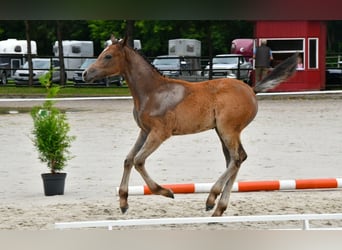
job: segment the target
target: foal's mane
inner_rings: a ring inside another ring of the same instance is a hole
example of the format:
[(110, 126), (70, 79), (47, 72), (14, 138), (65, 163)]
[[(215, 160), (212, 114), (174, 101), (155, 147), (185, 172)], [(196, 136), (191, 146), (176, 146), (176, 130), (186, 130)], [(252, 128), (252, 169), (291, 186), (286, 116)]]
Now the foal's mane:
[(146, 61), (151, 67), (151, 68), (162, 76), (164, 76), (150, 61), (146, 56), (146, 55), (141, 52), (141, 50), (133, 49), (131, 49), (145, 60), (143, 61)]

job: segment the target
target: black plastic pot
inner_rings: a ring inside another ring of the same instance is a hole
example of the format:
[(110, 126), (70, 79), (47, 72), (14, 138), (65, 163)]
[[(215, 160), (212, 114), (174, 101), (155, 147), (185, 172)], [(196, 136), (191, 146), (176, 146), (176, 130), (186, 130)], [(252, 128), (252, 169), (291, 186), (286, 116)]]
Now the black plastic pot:
[(45, 174), (41, 174), (43, 180), (44, 188), (44, 194), (47, 196), (59, 195), (63, 195), (64, 193), (65, 181), (67, 173), (54, 173), (56, 174), (48, 173), (43, 173)]

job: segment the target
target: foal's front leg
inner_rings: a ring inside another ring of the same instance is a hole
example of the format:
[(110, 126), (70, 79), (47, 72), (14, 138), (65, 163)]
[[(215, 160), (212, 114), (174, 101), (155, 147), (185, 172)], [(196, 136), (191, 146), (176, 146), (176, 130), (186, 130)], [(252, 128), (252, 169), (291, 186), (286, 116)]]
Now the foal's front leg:
[(145, 168), (145, 161), (149, 155), (153, 153), (161, 144), (165, 140), (170, 137), (168, 136), (162, 136), (156, 131), (152, 130), (148, 135), (144, 144), (141, 148), (137, 154), (134, 159), (134, 165), (136, 169), (140, 174), (144, 180), (151, 191), (152, 193), (165, 196), (170, 198), (174, 198), (174, 195), (172, 191), (163, 187), (158, 184), (150, 177)]
[(126, 212), (128, 208), (128, 201), (127, 203), (128, 195), (128, 187), (129, 179), (133, 163), (134, 158), (143, 145), (146, 139), (147, 135), (142, 129), (136, 141), (134, 146), (129, 153), (126, 158), (124, 162), (124, 170), (119, 190), (120, 208), (123, 214), (124, 213)]

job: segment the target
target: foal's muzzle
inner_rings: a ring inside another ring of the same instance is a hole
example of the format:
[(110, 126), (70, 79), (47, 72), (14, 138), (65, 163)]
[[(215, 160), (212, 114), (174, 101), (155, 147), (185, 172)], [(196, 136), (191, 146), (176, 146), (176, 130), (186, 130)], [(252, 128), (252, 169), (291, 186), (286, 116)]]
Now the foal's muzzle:
[(95, 79), (94, 75), (93, 77), (91, 76), (95, 74), (90, 73), (95, 71), (94, 70), (92, 71), (88, 69), (84, 70), (82, 74), (82, 78), (84, 82), (93, 82)]
[(85, 81), (86, 83), (87, 77), (86, 79), (87, 75), (87, 70), (84, 70), (82, 73), (82, 77), (83, 81)]

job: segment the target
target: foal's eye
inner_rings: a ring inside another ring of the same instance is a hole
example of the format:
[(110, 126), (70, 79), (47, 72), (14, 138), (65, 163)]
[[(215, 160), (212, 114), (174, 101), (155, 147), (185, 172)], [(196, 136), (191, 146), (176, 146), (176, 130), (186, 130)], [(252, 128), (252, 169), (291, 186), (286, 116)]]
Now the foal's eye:
[(107, 59), (107, 60), (112, 58), (113, 57), (109, 54), (107, 54), (107, 56), (106, 54), (104, 58)]

